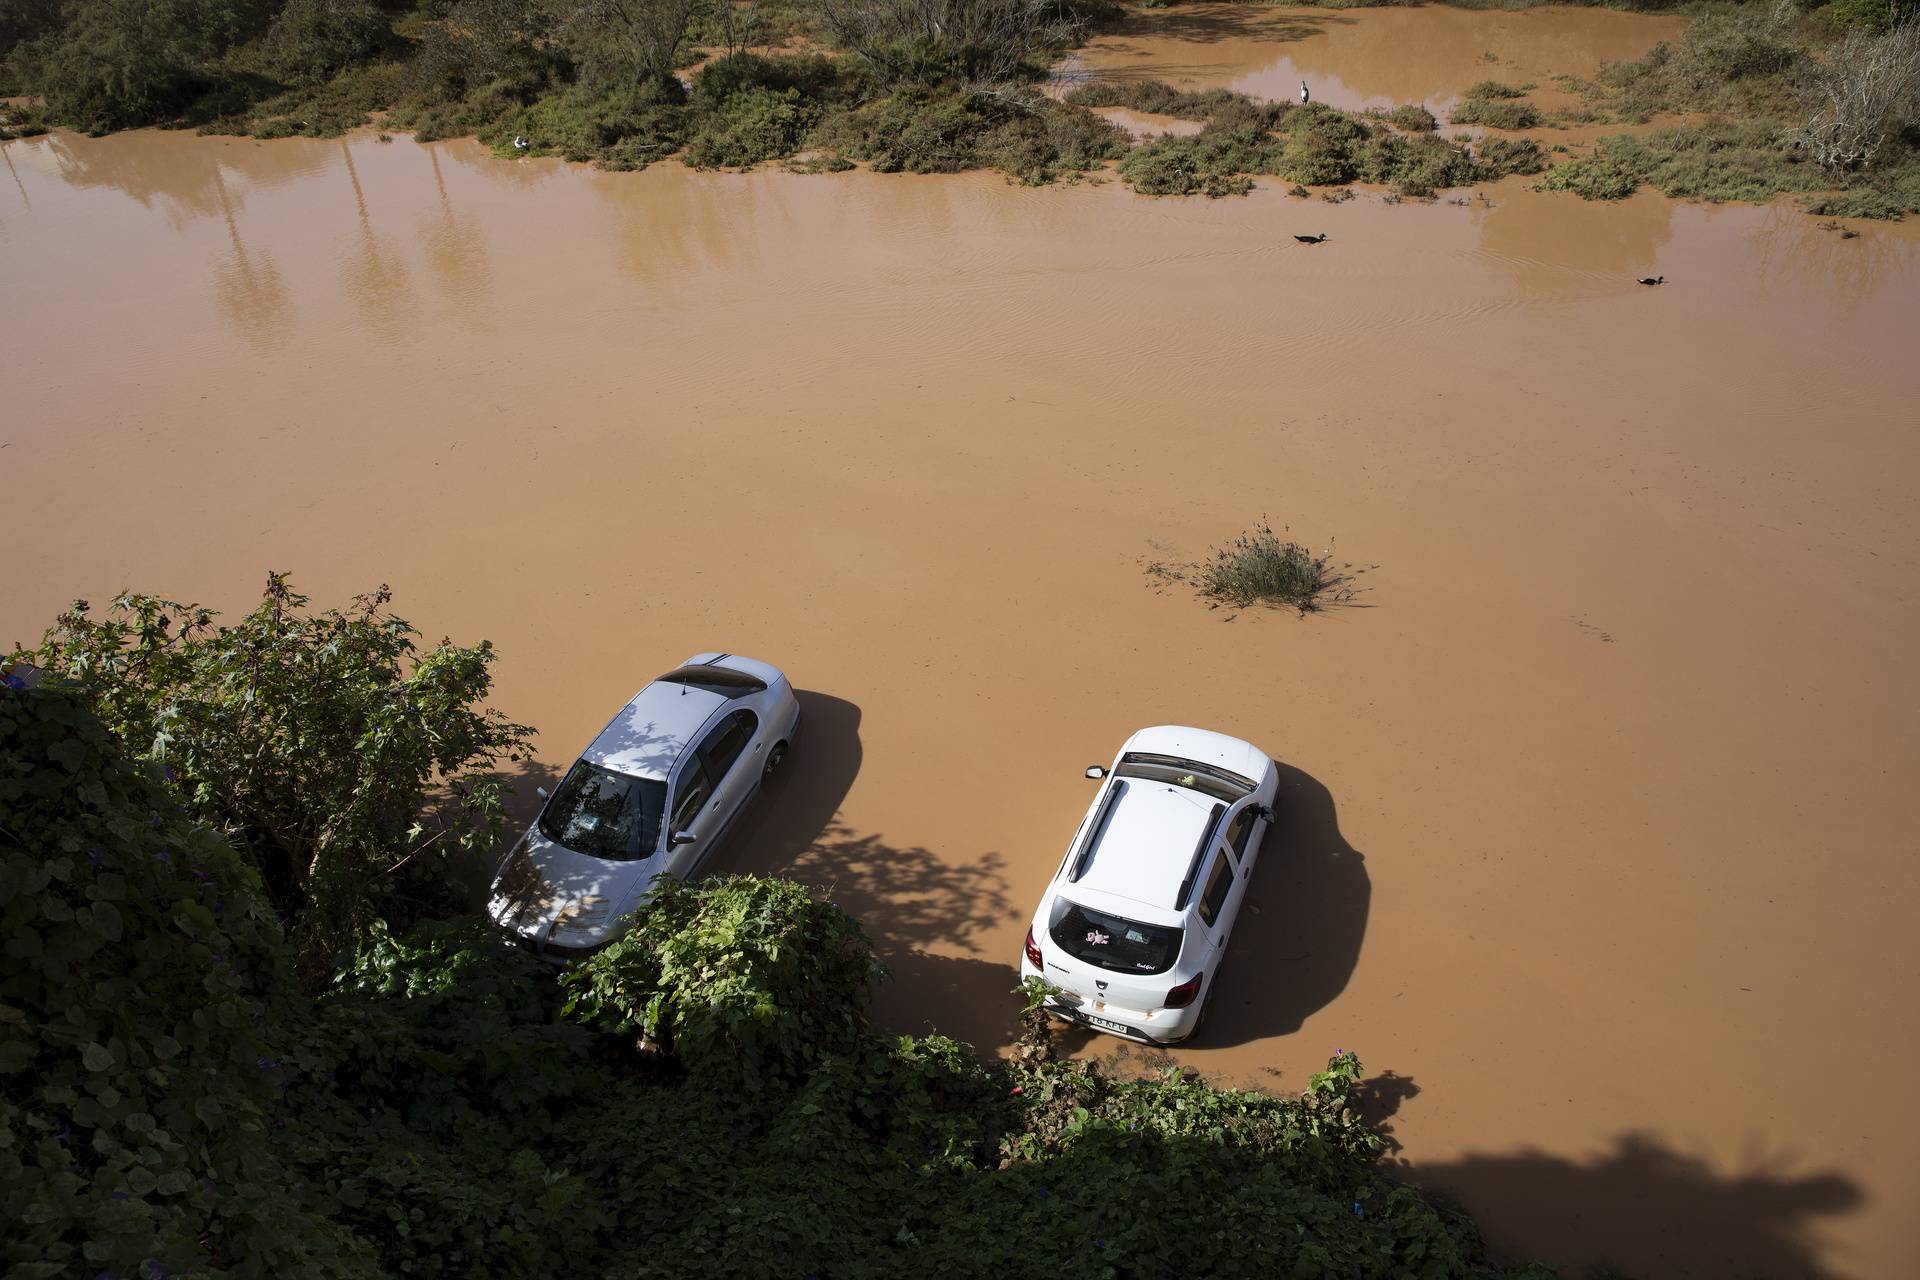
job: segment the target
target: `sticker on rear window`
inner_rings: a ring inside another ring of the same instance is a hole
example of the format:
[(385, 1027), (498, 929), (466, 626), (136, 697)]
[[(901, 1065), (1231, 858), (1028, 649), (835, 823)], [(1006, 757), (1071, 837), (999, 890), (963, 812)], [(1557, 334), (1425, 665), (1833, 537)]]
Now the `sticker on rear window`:
[(1134, 943), (1144, 945), (1148, 942), (1146, 935), (1135, 930), (1130, 929), (1126, 931), (1126, 936), (1128, 940)]
[(1086, 940), (1090, 945), (1102, 946), (1107, 944), (1110, 940), (1108, 935), (1097, 930), (1087, 932)]

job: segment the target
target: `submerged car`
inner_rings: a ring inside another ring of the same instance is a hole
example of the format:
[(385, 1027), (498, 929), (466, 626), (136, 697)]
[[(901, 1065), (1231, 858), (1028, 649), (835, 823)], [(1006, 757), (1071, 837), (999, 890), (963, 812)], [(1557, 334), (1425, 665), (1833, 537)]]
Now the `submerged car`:
[(1233, 737), (1194, 728), (1163, 726), (1140, 730), (1127, 741), (1111, 767), (1090, 766), (1087, 777), (1104, 780), (1026, 932), (1021, 977), (1039, 977), (1059, 990), (1047, 1000), (1050, 1013), (1098, 1030), (1155, 1045), (1171, 1045), (1196, 1034), (1225, 958), (1228, 941), (1266, 832), (1273, 822), (1279, 774), (1272, 760), (1257, 748)]
[(788, 679), (770, 664), (726, 653), (696, 656), (646, 686), (611, 719), (545, 802), (537, 820), (502, 861), (489, 896), (489, 915), (543, 955), (557, 961), (590, 954), (617, 938), (645, 901), (656, 876), (687, 878), (695, 875), (794, 744), (801, 710)]

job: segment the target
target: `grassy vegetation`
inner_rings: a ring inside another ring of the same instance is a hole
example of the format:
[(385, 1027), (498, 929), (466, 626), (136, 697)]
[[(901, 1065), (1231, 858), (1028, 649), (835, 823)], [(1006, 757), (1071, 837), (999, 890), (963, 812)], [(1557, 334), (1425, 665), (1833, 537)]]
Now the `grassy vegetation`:
[(1157, 582), (1183, 584), (1214, 604), (1239, 608), (1255, 605), (1287, 606), (1303, 614), (1353, 600), (1355, 589), (1352, 579), (1335, 567), (1329, 555), (1318, 555), (1277, 533), (1264, 521), (1197, 564), (1156, 561), (1146, 564), (1146, 574)]
[[(0, 1264), (10, 1276), (296, 1275), (317, 1280), (551, 1274), (557, 1257), (582, 1274), (689, 1278), (778, 1275), (874, 1280), (922, 1271), (968, 1279), (1030, 1274), (1415, 1275), (1431, 1279), (1551, 1276), (1492, 1264), (1471, 1221), (1387, 1175), (1381, 1136), (1357, 1114), (1360, 1061), (1340, 1052), (1291, 1098), (1212, 1088), (1179, 1072), (1128, 1082), (1056, 1056), (1045, 1017), (1031, 1011), (1013, 1060), (982, 1059), (949, 1038), (884, 1035), (868, 1022), (867, 999), (884, 973), (857, 921), (800, 885), (746, 877), (665, 886), (636, 930), (559, 976), (477, 918), (427, 918), (402, 931), (373, 911), (318, 984), (297, 985), (295, 956), (251, 848), (229, 842), (226, 800), (184, 792), (100, 724), (125, 671), (100, 688), (53, 679), (26, 689), (21, 667), (0, 662), (0, 927), (11, 962), (0, 975)], [(325, 725), (279, 685), (255, 711), (297, 733)], [(176, 746), (209, 767), (239, 746), (189, 724)], [(321, 820), (327, 799), (293, 794), (285, 817)]]
[(1532, 86), (1518, 87), (1490, 80), (1483, 80), (1468, 88), (1462, 101), (1451, 114), (1450, 123), (1465, 125), (1475, 125), (1513, 131), (1540, 127), (1543, 118), (1535, 107), (1520, 100)]
[(1358, 181), (1388, 185), (1399, 196), (1427, 197), (1442, 189), (1483, 181), (1510, 172), (1536, 172), (1540, 163), (1537, 146), (1469, 146), (1434, 135), (1431, 115), (1417, 107), (1402, 107), (1389, 118), (1402, 129), (1390, 128), (1315, 102), (1304, 106), (1260, 101), (1224, 90), (1186, 92), (1152, 80), (1082, 86), (1067, 95), (1071, 104), (1115, 105), (1206, 122), (1199, 135), (1157, 138), (1128, 152), (1119, 169), (1134, 188), (1148, 194), (1240, 195), (1251, 189), (1253, 176), (1272, 175), (1297, 185), (1342, 186)]
[(1677, 197), (1711, 200), (1766, 200), (1785, 193), (1821, 193), (1808, 206), (1828, 214), (1892, 218), (1920, 210), (1920, 16), (1911, 3), (1828, 5), (1807, 11), (1790, 6), (1720, 4), (1701, 10), (1681, 41), (1658, 45), (1640, 60), (1604, 66), (1594, 83), (1577, 86), (1616, 119), (1642, 123), (1667, 114), (1705, 117), (1642, 137), (1614, 136), (1548, 174), (1542, 185), (1598, 199), (1617, 199), (1646, 184)]

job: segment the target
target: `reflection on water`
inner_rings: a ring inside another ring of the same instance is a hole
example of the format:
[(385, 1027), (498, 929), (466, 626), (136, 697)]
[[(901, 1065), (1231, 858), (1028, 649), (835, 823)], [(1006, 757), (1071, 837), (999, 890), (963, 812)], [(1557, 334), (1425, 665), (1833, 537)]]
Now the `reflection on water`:
[(365, 194), (354, 161), (352, 148), (344, 137), (340, 140), (340, 150), (354, 195), (359, 225), (359, 246), (341, 266), (347, 296), (361, 312), (369, 328), (383, 340), (394, 341), (410, 336), (413, 305), (408, 268), (391, 239), (374, 231)]
[(486, 304), (493, 278), (485, 234), (479, 224), (455, 213), (441, 166), (439, 148), (430, 145), (423, 148), (431, 164), (438, 201), (438, 211), (422, 218), (422, 237), (437, 281), (463, 318), (470, 324), (484, 324), (492, 314)]
[(290, 295), (281, 273), (270, 255), (263, 252), (250, 253), (242, 239), (235, 209), (218, 164), (212, 173), (230, 245), (230, 253), (218, 257), (214, 271), (215, 293), (222, 311), (237, 334), (260, 350), (274, 349), (285, 344), (291, 322)]
[(1617, 292), (1637, 276), (1654, 274), (1659, 251), (1672, 237), (1673, 202), (1648, 193), (1615, 203), (1590, 202), (1571, 195), (1534, 195), (1514, 189), (1510, 183), (1487, 198), (1473, 197), (1469, 204), (1472, 220), (1479, 231), (1478, 257), (1512, 276), (1523, 299), (1545, 301)]
[(31, 201), (14, 165), (8, 147), (4, 144), (0, 144), (0, 155), (5, 157), (9, 172), (20, 195), (21, 200), (25, 208), (31, 213)]

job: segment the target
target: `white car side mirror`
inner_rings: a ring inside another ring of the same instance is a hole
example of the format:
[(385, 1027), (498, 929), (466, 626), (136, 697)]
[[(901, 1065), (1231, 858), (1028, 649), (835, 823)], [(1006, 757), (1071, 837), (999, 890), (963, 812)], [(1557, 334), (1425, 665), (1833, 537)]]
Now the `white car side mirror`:
[(543, 801), (550, 799), (549, 792), (543, 786), (536, 786), (535, 791), (537, 796)]
[(675, 848), (694, 843), (698, 837), (691, 831), (683, 830), (674, 833), (670, 840), (670, 846)]
[(1097, 780), (1102, 779), (1106, 776), (1107, 772), (1105, 767), (1097, 765), (1087, 767), (1084, 776), (1089, 779)]

